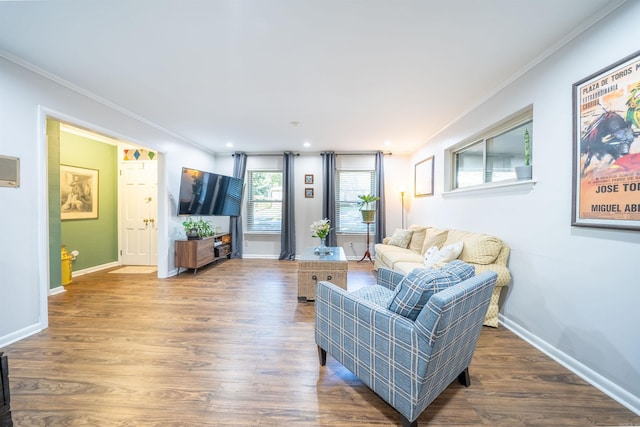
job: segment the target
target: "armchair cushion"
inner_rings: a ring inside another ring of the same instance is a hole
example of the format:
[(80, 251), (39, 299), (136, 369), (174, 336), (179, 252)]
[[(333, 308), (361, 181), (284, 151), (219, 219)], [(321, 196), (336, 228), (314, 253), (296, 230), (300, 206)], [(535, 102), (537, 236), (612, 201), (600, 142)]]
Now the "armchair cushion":
[(378, 285), (374, 285), (370, 286), (366, 286), (350, 293), (355, 297), (360, 298), (366, 300), (382, 307), (387, 307), (390, 301), (394, 294), (394, 291), (386, 287)]
[(473, 276), (475, 272), (474, 267), (459, 260), (454, 260), (440, 269), (423, 269), (417, 268), (411, 271), (400, 283), (397, 287), (394, 295), (387, 307), (389, 310), (408, 318), (415, 321), (418, 315), (429, 299), (432, 295), (448, 287), (456, 284)]

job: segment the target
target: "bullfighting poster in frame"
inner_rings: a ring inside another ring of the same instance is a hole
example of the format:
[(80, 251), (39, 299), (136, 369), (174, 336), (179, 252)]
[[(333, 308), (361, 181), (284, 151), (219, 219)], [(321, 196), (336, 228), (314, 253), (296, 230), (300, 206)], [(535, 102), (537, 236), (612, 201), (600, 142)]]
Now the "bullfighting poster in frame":
[(640, 50), (606, 68), (591, 75), (573, 85), (573, 186), (572, 225), (577, 226), (640, 230)]

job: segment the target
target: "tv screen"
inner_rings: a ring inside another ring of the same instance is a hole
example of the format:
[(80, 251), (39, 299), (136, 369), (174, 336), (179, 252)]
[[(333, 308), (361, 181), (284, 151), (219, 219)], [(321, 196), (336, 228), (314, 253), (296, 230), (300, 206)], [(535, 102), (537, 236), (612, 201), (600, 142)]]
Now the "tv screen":
[(236, 216), (240, 215), (243, 186), (243, 180), (238, 178), (183, 167), (182, 171), (179, 196), (178, 215), (225, 216)]

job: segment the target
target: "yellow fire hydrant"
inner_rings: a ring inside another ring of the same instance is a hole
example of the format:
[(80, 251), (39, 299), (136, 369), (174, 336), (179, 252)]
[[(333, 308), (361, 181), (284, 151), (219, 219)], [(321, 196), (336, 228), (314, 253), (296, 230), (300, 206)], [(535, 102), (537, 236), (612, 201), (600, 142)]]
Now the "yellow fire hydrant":
[(66, 285), (72, 283), (72, 262), (73, 256), (69, 253), (64, 245), (62, 245), (61, 250), (61, 275), (62, 285)]

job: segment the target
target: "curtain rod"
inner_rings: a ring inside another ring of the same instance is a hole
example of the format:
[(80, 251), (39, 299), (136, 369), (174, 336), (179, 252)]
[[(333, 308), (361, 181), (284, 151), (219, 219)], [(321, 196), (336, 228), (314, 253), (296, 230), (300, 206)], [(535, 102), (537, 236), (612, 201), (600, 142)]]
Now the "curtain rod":
[[(334, 154), (339, 155), (347, 156), (354, 155), (374, 155), (378, 153), (378, 151), (368, 151), (366, 152), (334, 152)], [(266, 156), (282, 156), (285, 152), (279, 153), (252, 153), (246, 152), (248, 153), (243, 153), (249, 156), (255, 157)], [(307, 155), (321, 155), (326, 152), (310, 152), (308, 153), (301, 153)], [(392, 155), (392, 152), (383, 152), (384, 155)], [(300, 153), (295, 153), (294, 152), (295, 156), (300, 156)], [(231, 156), (234, 157), (237, 153), (232, 153)]]
[[(284, 152), (280, 153), (243, 153), (246, 154), (248, 158), (249, 156), (253, 157), (257, 157), (278, 156), (283, 156)], [(291, 153), (296, 156), (300, 156), (300, 154), (298, 153)], [(237, 153), (234, 153), (230, 155), (234, 158)]]
[[(334, 152), (334, 154), (339, 155), (347, 155), (345, 156), (354, 155), (374, 155), (378, 153), (380, 151), (369, 151), (365, 152)], [(383, 152), (384, 155), (392, 155), (392, 152)], [(324, 153), (320, 153), (321, 156)]]

